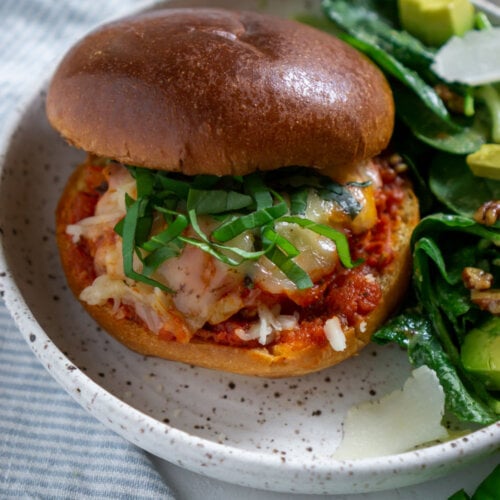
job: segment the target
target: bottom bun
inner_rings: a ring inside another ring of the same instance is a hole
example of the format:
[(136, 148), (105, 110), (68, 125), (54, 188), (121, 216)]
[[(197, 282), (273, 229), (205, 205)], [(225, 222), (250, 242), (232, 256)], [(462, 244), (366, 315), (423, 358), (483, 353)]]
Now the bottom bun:
[[(376, 307), (356, 326), (344, 330), (346, 345), (344, 350), (334, 350), (329, 342), (307, 344), (307, 342), (274, 343), (268, 346), (234, 346), (217, 343), (200, 335), (196, 335), (187, 343), (165, 340), (145, 327), (141, 322), (133, 319), (119, 318), (114, 314), (111, 300), (104, 305), (96, 306), (80, 301), (90, 315), (98, 322), (101, 327), (127, 347), (139, 353), (207, 368), (247, 375), (276, 378), (301, 375), (326, 368), (353, 356), (369, 343), (371, 336), (396, 308), (403, 297), (409, 281), (411, 272), (410, 241), (411, 234), (419, 219), (418, 202), (410, 186), (404, 184), (404, 198), (396, 213), (391, 215), (391, 234), (394, 259), (375, 277), (381, 288), (382, 298)], [(66, 232), (66, 226), (75, 222), (75, 206), (84, 181), (82, 177), (84, 164), (70, 178), (57, 209), (57, 241), (63, 267), (71, 290), (78, 298), (84, 288), (92, 283), (95, 276), (91, 257)]]

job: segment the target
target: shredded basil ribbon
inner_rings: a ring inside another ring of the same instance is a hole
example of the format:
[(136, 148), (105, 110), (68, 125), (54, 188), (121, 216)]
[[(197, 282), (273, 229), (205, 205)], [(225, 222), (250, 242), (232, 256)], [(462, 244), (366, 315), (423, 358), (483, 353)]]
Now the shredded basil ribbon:
[[(313, 284), (308, 274), (293, 259), (301, 253), (289, 240), (276, 231), (277, 223), (295, 224), (328, 238), (335, 243), (342, 264), (349, 269), (359, 263), (352, 262), (346, 235), (326, 225), (316, 223), (304, 217), (309, 192), (314, 189), (322, 199), (335, 201), (342, 210), (353, 218), (359, 213), (361, 206), (346, 187), (332, 182), (328, 177), (298, 168), (281, 169), (278, 173), (254, 173), (243, 177), (237, 176), (220, 177), (205, 175), (190, 177), (135, 167), (127, 167), (137, 182), (137, 201), (126, 195), (126, 216), (115, 226), (115, 231), (122, 237), (124, 272), (127, 277), (171, 293), (170, 288), (150, 277), (163, 262), (180, 254), (185, 245), (191, 245), (196, 247), (228, 265), (237, 266), (246, 261), (255, 261), (264, 256), (274, 264), (300, 289), (311, 288)], [(254, 249), (249, 251), (227, 243), (248, 231), (252, 233)], [(220, 222), (219, 226), (209, 234), (205, 233), (199, 221), (199, 216), (210, 216)], [(163, 218), (166, 228), (151, 236), (154, 219), (159, 216)], [(142, 273), (134, 270), (134, 255), (142, 262)], [(277, 190), (287, 191), (289, 198), (288, 204)], [(194, 235), (187, 236), (186, 231), (189, 227)], [(363, 188), (368, 184), (355, 184)]]

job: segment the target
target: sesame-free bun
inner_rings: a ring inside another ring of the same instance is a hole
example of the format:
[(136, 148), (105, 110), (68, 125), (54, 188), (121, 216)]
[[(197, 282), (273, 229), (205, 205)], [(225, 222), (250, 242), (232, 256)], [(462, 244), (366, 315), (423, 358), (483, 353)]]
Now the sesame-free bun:
[(95, 155), (134, 165), (189, 174), (243, 175), (256, 170), (268, 170), (291, 165), (314, 167), (334, 177), (345, 169), (379, 153), (387, 144), (393, 131), (394, 107), (391, 91), (382, 73), (367, 59), (349, 46), (332, 36), (296, 22), (249, 12), (238, 12), (219, 9), (163, 9), (142, 14), (106, 25), (89, 34), (66, 55), (52, 80), (47, 97), (47, 114), (52, 125), (72, 144)]
[[(258, 170), (269, 170), (287, 166), (315, 167), (341, 183), (351, 169), (359, 170), (387, 146), (394, 126), (394, 105), (390, 89), (382, 73), (366, 58), (336, 38), (296, 22), (253, 13), (211, 9), (163, 9), (122, 20), (103, 27), (88, 35), (65, 56), (52, 80), (47, 97), (47, 114), (52, 125), (71, 143), (97, 157), (117, 160), (121, 163), (188, 174), (243, 175)], [(410, 272), (410, 235), (418, 220), (418, 204), (409, 184), (403, 181), (402, 200), (397, 213), (391, 213), (389, 235), (394, 258), (377, 276), (383, 297), (372, 312), (363, 316), (363, 321), (345, 329), (346, 349), (336, 351), (328, 341), (317, 343), (279, 341), (260, 347), (222, 345), (202, 328), (186, 343), (165, 339), (146, 328), (134, 315), (117, 315), (112, 301), (96, 306), (81, 302), (93, 318), (120, 342), (137, 352), (213, 369), (266, 377), (301, 375), (334, 365), (356, 354), (399, 303), (408, 284)], [(84, 165), (73, 173), (60, 200), (56, 216), (57, 243), (68, 284), (77, 298), (94, 278), (93, 259), (66, 231), (79, 211), (79, 194), (85, 184)]]
[[(369, 343), (372, 333), (381, 325), (400, 303), (408, 284), (411, 270), (410, 247), (411, 234), (419, 219), (418, 201), (408, 183), (404, 188), (404, 198), (398, 211), (391, 219), (391, 247), (394, 251), (395, 258), (376, 278), (381, 286), (382, 298), (376, 308), (364, 318), (363, 326), (352, 327), (345, 330), (346, 346), (345, 350), (334, 350), (328, 342), (323, 345), (313, 343), (301, 345), (281, 343), (258, 347), (237, 347), (219, 344), (196, 334), (188, 343), (162, 339), (136, 320), (117, 317), (113, 310), (113, 304), (93, 305), (80, 301), (89, 314), (110, 334), (129, 348), (140, 353), (212, 369), (248, 375), (274, 378), (301, 375), (327, 368), (353, 356)], [(75, 222), (73, 218), (79, 190), (85, 183), (83, 174), (85, 165), (81, 165), (73, 174), (67, 184), (58, 206), (56, 216), (56, 236), (63, 268), (72, 291), (77, 298), (84, 288), (92, 283), (92, 279), (86, 270), (92, 268), (92, 258), (80, 251), (66, 230), (68, 224)]]

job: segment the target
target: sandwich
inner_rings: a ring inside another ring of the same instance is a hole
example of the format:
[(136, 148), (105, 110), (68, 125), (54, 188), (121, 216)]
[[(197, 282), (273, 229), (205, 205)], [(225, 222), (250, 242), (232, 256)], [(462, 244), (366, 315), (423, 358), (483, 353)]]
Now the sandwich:
[(50, 83), (46, 103), (47, 119), (68, 143), (87, 152), (87, 158), (70, 176), (56, 210), (57, 245), (69, 286), (88, 313), (110, 334), (129, 348), (140, 353), (212, 369), (263, 377), (296, 376), (323, 369), (357, 354), (402, 300), (410, 277), (409, 237), (419, 218), (418, 202), (404, 173), (404, 164), (390, 143), (394, 125), (394, 104), (390, 88), (382, 73), (368, 59), (333, 36), (296, 22), (256, 13), (207, 8), (155, 10), (116, 21), (94, 30), (74, 46), (61, 61)]

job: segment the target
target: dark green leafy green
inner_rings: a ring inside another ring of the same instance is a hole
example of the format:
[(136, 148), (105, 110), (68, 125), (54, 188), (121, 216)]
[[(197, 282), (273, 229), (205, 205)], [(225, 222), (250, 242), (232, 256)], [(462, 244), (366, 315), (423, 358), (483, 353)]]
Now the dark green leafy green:
[(497, 465), (493, 471), (483, 480), (476, 490), (472, 497), (472, 500), (494, 500), (497, 498), (500, 491), (500, 465)]
[(472, 496), (469, 495), (462, 489), (450, 496), (448, 500), (497, 500), (500, 492), (500, 465), (497, 465), (480, 484)]
[(470, 497), (463, 489), (458, 491), (448, 498), (448, 500), (470, 500)]
[(435, 86), (439, 84), (448, 88), (463, 98), (463, 117), (472, 117), (475, 112), (474, 90), (469, 86), (445, 82), (433, 71), (432, 66), (436, 51), (402, 29), (397, 18), (397, 1), (356, 0), (352, 1), (336, 0), (323, 0), (322, 4), (326, 17), (333, 21), (334, 25), (343, 31), (338, 36), (371, 58), (388, 76), (394, 91), (397, 115), (409, 128), (417, 138), (434, 148), (456, 154), (465, 154), (475, 151), (489, 138), (491, 123), (486, 126), (479, 120), (462, 123), (450, 114)]
[(408, 127), (418, 139), (436, 149), (459, 155), (469, 154), (475, 151), (487, 141), (488, 130), (483, 127), (481, 122), (477, 120), (469, 126), (460, 126), (448, 118), (435, 112), (412, 92), (400, 85), (393, 85), (393, 92), (398, 116)]
[(410, 362), (416, 366), (424, 364), (435, 370), (445, 391), (447, 409), (463, 421), (481, 424), (488, 424), (497, 420), (498, 400), (494, 394), (487, 391), (482, 382), (463, 368), (460, 356), (460, 348), (468, 332), (474, 327), (488, 320), (490, 313), (483, 311), (471, 301), (470, 292), (462, 283), (462, 270), (466, 267), (476, 267), (493, 274), (495, 281), (500, 279), (499, 257), (500, 231), (477, 224), (474, 220), (458, 215), (435, 214), (423, 219), (414, 232), (412, 238), (414, 277), (414, 288), (418, 306), (408, 310), (387, 324), (374, 335), (373, 339), (381, 343), (394, 342), (407, 348)]
[[(426, 364), (435, 370), (446, 392), (447, 409), (465, 421), (485, 424), (497, 420), (499, 401), (493, 393), (489, 393), (479, 381), (464, 370), (460, 358), (461, 345), (469, 331), (485, 322), (491, 315), (472, 302), (470, 292), (462, 282), (461, 273), (465, 266), (478, 267), (494, 275), (494, 284), (500, 283), (499, 222), (493, 227), (480, 226), (470, 217), (486, 201), (500, 199), (498, 182), (474, 177), (466, 166), (464, 156), (475, 151), (494, 136), (498, 107), (490, 88), (479, 92), (473, 87), (443, 81), (432, 69), (436, 50), (426, 46), (403, 30), (399, 23), (396, 0), (322, 0), (322, 8), (338, 36), (370, 58), (379, 66), (388, 78), (394, 94), (398, 124), (395, 132), (394, 145), (410, 167), (423, 213), (432, 213), (444, 206), (453, 214), (435, 214), (425, 218), (415, 230), (412, 238), (414, 285), (409, 308), (378, 331), (373, 338), (379, 342), (395, 342), (408, 351), (410, 361), (415, 365)], [(479, 28), (488, 27), (487, 20), (479, 15), (476, 22)], [(446, 107), (453, 100), (453, 115)], [(330, 31), (327, 26), (321, 25), (321, 30)]]
[[(439, 200), (453, 212), (468, 217), (472, 217), (477, 209), (488, 200), (500, 200), (500, 181), (487, 179), (473, 175), (464, 158), (460, 156), (441, 153), (434, 156), (431, 165), (429, 184), (432, 191)], [(500, 227), (500, 221), (496, 222), (496, 227)]]
[(341, 38), (368, 56), (382, 69), (389, 75), (395, 78), (412, 90), (424, 105), (439, 119), (447, 123), (450, 127), (454, 127), (449, 112), (441, 99), (433, 88), (425, 82), (418, 72), (406, 67), (394, 57), (376, 45), (372, 45), (361, 39), (348, 35), (342, 35)]
[(422, 43), (416, 38), (405, 31), (399, 29), (399, 24), (396, 1), (355, 0), (351, 1), (339, 0), (323, 0), (323, 7), (330, 18), (351, 35), (372, 45), (376, 45), (409, 67), (422, 68), (427, 68), (433, 63), (435, 51)]
[(456, 367), (435, 336), (431, 322), (420, 312), (413, 310), (409, 310), (391, 320), (374, 334), (373, 340), (380, 344), (394, 342), (407, 349), (410, 361), (416, 367), (425, 365), (434, 370), (444, 391), (447, 410), (463, 421), (485, 424), (489, 424), (496, 421), (497, 417), (483, 401), (477, 399), (467, 389), (457, 371)]

